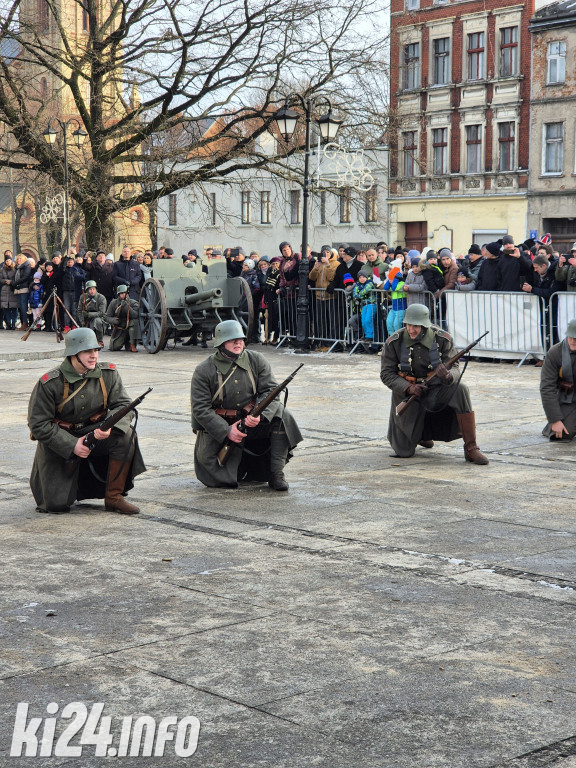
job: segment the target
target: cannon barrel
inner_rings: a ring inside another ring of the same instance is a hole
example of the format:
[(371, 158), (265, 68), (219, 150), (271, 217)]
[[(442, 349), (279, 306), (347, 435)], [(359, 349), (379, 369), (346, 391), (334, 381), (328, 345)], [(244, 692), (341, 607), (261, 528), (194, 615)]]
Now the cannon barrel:
[(186, 294), (184, 298), (187, 305), (190, 305), (209, 300), (215, 298), (220, 298), (223, 292), (221, 288), (213, 288), (208, 290), (192, 294)]

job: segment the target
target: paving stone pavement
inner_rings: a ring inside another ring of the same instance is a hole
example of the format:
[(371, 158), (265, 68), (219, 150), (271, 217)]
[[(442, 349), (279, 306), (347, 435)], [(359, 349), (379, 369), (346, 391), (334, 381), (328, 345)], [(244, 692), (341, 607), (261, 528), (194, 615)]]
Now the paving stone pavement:
[[(300, 356), (260, 346), (280, 380), (303, 361), (305, 366), (290, 387), (290, 405), (306, 438), (287, 469), (290, 493), (276, 493), (257, 483), (233, 491), (204, 488), (194, 477), (189, 394), (191, 372), (210, 351), (179, 347), (155, 355), (103, 352), (100, 358), (117, 362), (129, 392), (137, 397), (148, 385), (155, 388), (140, 408), (138, 431), (148, 469), (129, 496), (144, 510), (134, 519), (105, 512), (101, 501), (79, 503), (68, 516), (37, 515), (27, 483), (34, 451), (26, 426), (27, 398), (38, 376), (58, 364), (64, 351), (49, 334), (33, 334), (25, 344), (16, 332), (0, 334), (0, 368), (4, 405), (0, 427), (0, 519), (2, 564), (0, 585), (0, 767), (193, 766), (208, 768), (521, 768), (576, 766), (576, 522), (572, 473), (576, 467), (576, 445), (551, 445), (539, 435), (544, 421), (538, 393), (539, 369), (507, 363), (471, 362), (466, 373), (477, 415), (479, 444), (492, 463), (486, 468), (464, 463), (461, 442), (439, 445), (408, 460), (393, 459), (386, 435), (390, 397), (379, 379), (379, 357), (337, 354)], [(177, 755), (179, 724), (186, 717), (199, 718), (197, 750), (188, 758)], [(10, 755), (18, 705), (26, 702), (27, 748), (38, 756)], [(137, 719), (143, 728), (140, 757), (120, 741), (122, 726), (136, 728)], [(169, 734), (163, 751), (159, 734), (163, 718)]]

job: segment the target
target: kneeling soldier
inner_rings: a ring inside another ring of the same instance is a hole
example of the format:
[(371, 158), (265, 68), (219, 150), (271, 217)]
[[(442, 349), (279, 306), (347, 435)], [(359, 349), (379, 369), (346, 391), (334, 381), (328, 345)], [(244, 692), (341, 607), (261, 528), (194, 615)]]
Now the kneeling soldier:
[[(452, 337), (446, 332), (431, 323), (428, 308), (421, 304), (413, 304), (406, 311), (404, 318), (405, 328), (398, 331), (388, 338), (382, 354), (381, 381), (393, 391), (389, 424), (388, 437), (397, 457), (406, 458), (413, 456), (417, 445), (427, 448), (433, 448), (433, 440), (450, 441), (463, 437), (464, 451), (466, 461), (476, 464), (484, 465), (489, 463), (476, 444), (475, 416), (472, 407), (468, 388), (459, 381), (454, 381), (452, 373), (443, 365), (455, 355)], [(396, 416), (396, 408), (407, 396), (416, 395), (417, 400), (410, 405), (402, 416)], [(428, 387), (426, 381), (427, 377), (434, 369), (437, 374)]]
[(576, 434), (576, 319), (572, 319), (568, 325), (566, 338), (561, 342), (551, 347), (545, 358), (542, 369), (540, 388), (542, 403), (548, 422), (542, 433), (551, 440), (572, 440)]
[(135, 299), (130, 299), (128, 293), (128, 286), (120, 284), (117, 288), (117, 298), (111, 301), (106, 314), (106, 320), (112, 327), (112, 333), (109, 348), (112, 351), (117, 351), (123, 348), (137, 354), (138, 351), (135, 345), (135, 322), (138, 317), (138, 303)]
[[(66, 357), (63, 363), (40, 378), (31, 395), (28, 411), (28, 422), (32, 439), (38, 441), (30, 480), (30, 484), (39, 512), (60, 513), (68, 512), (74, 501), (90, 498), (105, 498), (106, 509), (129, 515), (138, 513), (139, 509), (122, 498), (133, 486), (133, 478), (146, 470), (131, 423), (132, 414), (127, 415), (110, 430), (104, 432), (97, 427), (106, 416), (131, 403), (114, 363), (98, 363), (99, 349), (95, 334), (91, 329), (82, 328), (71, 331), (65, 335)], [(81, 441), (93, 429), (97, 445), (91, 452)], [(66, 471), (66, 461), (75, 456), (80, 458), (71, 474)]]
[[(278, 491), (288, 491), (288, 486), (283, 471), (293, 449), (303, 438), (291, 413), (276, 398), (257, 418), (249, 415), (251, 408), (276, 387), (268, 362), (262, 354), (245, 348), (245, 337), (241, 324), (234, 320), (226, 320), (216, 326), (214, 344), (216, 352), (196, 367), (191, 383), (192, 427), (196, 435), (194, 458), (196, 476), (205, 486), (236, 488), (239, 480), (268, 480), (269, 487)], [(236, 446), (232, 450), (226, 463), (222, 467), (218, 461), (218, 453), (228, 437)], [(237, 428), (243, 416), (248, 430), (245, 434)]]
[(106, 310), (106, 301), (105, 297), (97, 292), (97, 286), (95, 281), (90, 280), (85, 283), (85, 289), (79, 301), (77, 309), (77, 314), (83, 326), (90, 328), (95, 332), (99, 348), (104, 346), (103, 340), (105, 329), (105, 324), (104, 317)]

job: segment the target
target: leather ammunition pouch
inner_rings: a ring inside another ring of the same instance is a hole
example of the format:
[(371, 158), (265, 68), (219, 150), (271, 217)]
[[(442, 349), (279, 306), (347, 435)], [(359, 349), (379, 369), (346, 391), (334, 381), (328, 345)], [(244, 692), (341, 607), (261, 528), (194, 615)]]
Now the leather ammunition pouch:
[(255, 405), (254, 401), (252, 401), (242, 409), (238, 410), (233, 409), (217, 408), (214, 409), (215, 413), (225, 419), (229, 425), (233, 424), (249, 415)]
[(90, 431), (98, 426), (103, 421), (108, 411), (103, 410), (90, 417), (85, 421), (77, 423), (68, 422), (58, 418), (54, 418), (52, 422), (61, 428), (71, 433), (75, 432), (79, 432), (88, 427), (90, 427)]

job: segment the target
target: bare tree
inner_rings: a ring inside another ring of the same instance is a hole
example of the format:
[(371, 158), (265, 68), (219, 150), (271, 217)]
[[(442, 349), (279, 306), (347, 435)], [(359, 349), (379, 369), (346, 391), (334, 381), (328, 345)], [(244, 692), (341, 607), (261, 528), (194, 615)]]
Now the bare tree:
[[(0, 119), (15, 136), (19, 155), (0, 156), (0, 166), (33, 170), (64, 186), (62, 146), (48, 146), (43, 136), (51, 118), (77, 118), (88, 135), (82, 151), (69, 151), (69, 195), (84, 216), (87, 242), (92, 246), (109, 244), (112, 214), (141, 205), (153, 205), (159, 198), (186, 186), (222, 180), (241, 169), (273, 168), (283, 157), (258, 153), (255, 138), (270, 127), (273, 114), (287, 92), (305, 82), (304, 95), (328, 91), (335, 108), (358, 114), (377, 114), (358, 88), (374, 76), (386, 38), (385, 0), (140, 0), (69, 0), (68, 4), (50, 0), (17, 0), (11, 4), (5, 0), (0, 25)], [(296, 151), (297, 142), (282, 153)]]

